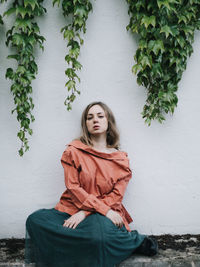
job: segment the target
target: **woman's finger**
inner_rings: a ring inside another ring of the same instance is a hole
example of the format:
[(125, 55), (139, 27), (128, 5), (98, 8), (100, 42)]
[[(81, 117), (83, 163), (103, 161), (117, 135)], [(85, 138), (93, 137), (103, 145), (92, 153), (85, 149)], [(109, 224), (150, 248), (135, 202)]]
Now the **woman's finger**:
[(73, 228), (74, 223), (73, 225), (72, 221), (68, 226), (68, 228)]
[(122, 227), (123, 223), (123, 221), (121, 217), (121, 216), (117, 218), (117, 225), (118, 227)]
[(64, 226), (66, 227), (70, 227), (72, 222), (70, 221), (72, 220), (65, 220)]
[(76, 223), (76, 221), (74, 220), (72, 220), (70, 225), (71, 227), (69, 228), (74, 228), (74, 226)]
[(118, 227), (120, 227), (121, 223), (119, 219), (118, 223)]
[(119, 227), (120, 223), (120, 218), (118, 216), (117, 220), (117, 224)]
[(70, 228), (74, 228), (75, 223), (76, 225), (76, 220), (72, 220), (70, 226)]
[(72, 228), (75, 229), (77, 227), (78, 223), (76, 222), (73, 226)]
[(117, 221), (115, 217), (113, 220), (113, 222), (116, 226), (117, 225)]
[(64, 224), (62, 225), (66, 227), (75, 229), (79, 222), (71, 219), (72, 220), (66, 220)]
[(119, 223), (117, 219), (115, 221), (115, 226), (116, 224), (117, 228)]

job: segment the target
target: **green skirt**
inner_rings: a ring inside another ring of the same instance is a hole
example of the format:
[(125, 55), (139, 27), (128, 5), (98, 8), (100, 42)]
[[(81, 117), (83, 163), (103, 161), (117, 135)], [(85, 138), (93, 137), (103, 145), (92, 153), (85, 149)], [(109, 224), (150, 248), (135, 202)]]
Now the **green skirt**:
[(41, 209), (34, 212), (27, 218), (26, 225), (25, 259), (25, 263), (34, 263), (39, 267), (112, 267), (129, 257), (140, 245), (146, 236), (138, 233), (136, 230), (128, 232), (125, 227), (119, 228), (113, 224), (111, 220), (97, 212), (85, 218), (75, 229), (63, 227), (64, 220), (68, 219), (70, 215), (52, 208), (53, 209)]

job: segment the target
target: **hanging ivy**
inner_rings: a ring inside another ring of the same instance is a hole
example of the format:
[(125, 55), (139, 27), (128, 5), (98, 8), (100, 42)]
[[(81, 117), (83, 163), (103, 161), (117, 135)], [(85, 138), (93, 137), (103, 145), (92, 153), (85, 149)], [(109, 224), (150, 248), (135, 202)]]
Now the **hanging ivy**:
[(0, 24), (3, 24), (2, 16), (0, 14)]
[[(63, 36), (67, 41), (68, 53), (65, 57), (65, 61), (67, 62), (69, 67), (66, 69), (65, 73), (67, 77), (67, 81), (65, 85), (68, 91), (68, 95), (64, 102), (67, 107), (68, 111), (72, 109), (72, 103), (75, 99), (77, 94), (80, 94), (80, 92), (77, 88), (77, 81), (80, 82), (80, 79), (77, 73), (82, 67), (81, 63), (77, 60), (80, 54), (80, 48), (84, 41), (81, 37), (81, 32), (86, 33), (86, 23), (89, 13), (92, 9), (92, 5), (90, 1), (86, 0), (62, 0), (62, 7), (63, 15), (67, 17), (70, 21), (66, 26), (61, 29)], [(53, 0), (53, 5), (57, 4), (60, 5), (61, 0)]]
[(139, 45), (134, 58), (136, 62), (132, 69), (133, 73), (137, 74), (137, 84), (147, 87), (147, 99), (142, 114), (147, 124), (150, 125), (152, 120), (156, 119), (160, 122), (165, 121), (164, 113), (168, 113), (173, 114), (178, 101), (176, 93), (178, 88), (178, 84), (186, 67), (188, 58), (193, 52), (192, 44), (194, 41), (194, 33), (196, 29), (200, 31), (200, 0), (136, 0), (138, 1), (127, 0), (129, 7), (130, 22), (126, 29), (134, 33), (140, 34)]
[[(1, 13), (0, 16), (0, 24), (3, 24), (3, 21)], [(0, 3), (3, 3), (7, 1), (8, 0), (0, 0)]]
[[(161, 122), (165, 119), (164, 115), (168, 113), (173, 114), (178, 102), (176, 93), (178, 89), (178, 84), (186, 67), (188, 58), (192, 54), (195, 30), (200, 30), (200, 0), (140, 0), (134, 1), (130, 0), (126, 0), (129, 7), (128, 12), (130, 16), (130, 21), (126, 29), (139, 35), (138, 48), (134, 57), (136, 63), (132, 69), (133, 73), (137, 74), (137, 83), (147, 88), (147, 98), (143, 110), (142, 115), (148, 125), (154, 120)], [(18, 153), (22, 156), (29, 148), (28, 143), (27, 134), (32, 135), (32, 130), (29, 124), (35, 120), (32, 112), (34, 105), (31, 97), (32, 89), (31, 83), (36, 76), (38, 69), (35, 61), (34, 50), (37, 45), (42, 49), (45, 38), (40, 35), (39, 25), (35, 22), (35, 18), (44, 14), (47, 10), (42, 6), (43, 0), (13, 0), (10, 8), (3, 14), (9, 16), (15, 14), (16, 18), (13, 26), (7, 31), (6, 38), (7, 36), (6, 45), (17, 51), (13, 54), (8, 56), (9, 59), (15, 59), (17, 63), (16, 69), (8, 68), (6, 72), (6, 77), (12, 81), (11, 91), (14, 97), (15, 108), (11, 111), (17, 113), (17, 119), (20, 124), (20, 129), (17, 135), (21, 141), (21, 147)], [(80, 92), (77, 88), (77, 82), (81, 82), (78, 73), (82, 67), (81, 63), (78, 60), (80, 53), (80, 48), (84, 41), (81, 36), (86, 32), (86, 23), (89, 13), (92, 9), (92, 3), (88, 0), (61, 0), (53, 0), (53, 5), (61, 5), (63, 14), (67, 19), (67, 25), (61, 29), (64, 38), (67, 42), (68, 53), (65, 57), (68, 67), (65, 72), (67, 77), (67, 81), (65, 85), (68, 91), (68, 95), (64, 102), (68, 110), (72, 110), (72, 103)], [(0, 14), (0, 24), (4, 23)], [(8, 0), (0, 0), (1, 4)]]
[(29, 148), (28, 143), (27, 134), (32, 135), (32, 130), (30, 127), (30, 123), (34, 121), (34, 117), (31, 112), (33, 110), (34, 106), (31, 95), (32, 91), (31, 81), (35, 78), (38, 70), (36, 62), (35, 63), (34, 48), (36, 47), (37, 43), (42, 50), (43, 48), (43, 43), (45, 39), (43, 36), (39, 35), (40, 31), (37, 23), (34, 21), (35, 17), (43, 15), (46, 10), (42, 5), (43, 0), (15, 0), (12, 5), (4, 14), (5, 15), (9, 16), (12, 14), (16, 14), (16, 19), (13, 26), (8, 30), (6, 35), (7, 37), (6, 45), (11, 47), (15, 49), (15, 54), (9, 55), (8, 58), (11, 59), (15, 59), (17, 62), (17, 66), (16, 70), (11, 69), (13, 68), (8, 68), (6, 74), (6, 78), (9, 78), (12, 82), (11, 91), (14, 97), (15, 108), (11, 111), (17, 113), (17, 119), (20, 124), (20, 129), (17, 135), (21, 141), (21, 147), (19, 151), (21, 157)]

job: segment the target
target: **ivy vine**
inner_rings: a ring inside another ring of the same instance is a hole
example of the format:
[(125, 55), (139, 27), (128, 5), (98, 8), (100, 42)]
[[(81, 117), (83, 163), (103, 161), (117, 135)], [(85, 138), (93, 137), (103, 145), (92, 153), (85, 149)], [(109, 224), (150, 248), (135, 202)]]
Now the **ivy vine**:
[(173, 114), (178, 101), (176, 93), (178, 88), (178, 84), (186, 67), (188, 58), (193, 52), (192, 44), (194, 41), (194, 34), (195, 30), (200, 30), (200, 0), (136, 0), (138, 1), (127, 0), (129, 7), (130, 22), (126, 29), (134, 33), (139, 34), (139, 46), (134, 57), (136, 63), (132, 69), (133, 73), (137, 74), (137, 84), (147, 87), (147, 99), (142, 114), (147, 124), (150, 125), (152, 120), (156, 119), (160, 122), (165, 121), (164, 113), (168, 113)]
[[(88, 0), (72, 0), (70, 1), (66, 0), (62, 0), (62, 7), (63, 15), (68, 17), (70, 21), (67, 25), (62, 28), (61, 31), (63, 33), (63, 37), (67, 40), (68, 53), (65, 57), (65, 61), (67, 62), (69, 66), (66, 70), (65, 73), (67, 77), (67, 81), (65, 85), (68, 91), (68, 95), (64, 102), (67, 107), (68, 111), (72, 109), (72, 103), (80, 92), (77, 88), (77, 81), (80, 82), (80, 79), (77, 73), (82, 67), (81, 63), (77, 60), (80, 54), (80, 48), (84, 41), (81, 37), (81, 32), (86, 33), (86, 23), (89, 13), (92, 9), (92, 3)], [(61, 0), (53, 0), (53, 5), (57, 4), (60, 5)]]
[[(3, 19), (1, 13), (0, 16), (0, 24), (3, 24)], [(7, 1), (8, 0), (0, 0), (0, 3), (3, 3)]]
[(3, 24), (3, 22), (1, 14), (0, 15), (0, 24)]
[(14, 97), (15, 108), (12, 111), (12, 113), (16, 111), (17, 115), (17, 119), (20, 124), (20, 129), (17, 135), (21, 141), (21, 148), (18, 150), (21, 157), (29, 148), (28, 143), (27, 134), (32, 135), (32, 130), (30, 127), (30, 123), (34, 121), (34, 117), (31, 112), (34, 107), (33, 101), (31, 96), (32, 90), (31, 82), (36, 76), (38, 70), (37, 65), (35, 61), (34, 50), (37, 44), (43, 50), (43, 43), (45, 39), (43, 36), (39, 35), (40, 31), (37, 23), (34, 21), (35, 17), (43, 15), (46, 10), (42, 5), (43, 0), (15, 0), (12, 4), (12, 6), (3, 14), (9, 16), (12, 14), (16, 14), (16, 19), (13, 26), (7, 31), (6, 36), (7, 36), (6, 45), (11, 47), (15, 49), (16, 53), (8, 56), (9, 59), (15, 59), (17, 62), (17, 66), (16, 70), (11, 69), (13, 68), (8, 68), (6, 72), (6, 78), (9, 78), (12, 82), (11, 91)]
[[(195, 30), (200, 30), (200, 0), (139, 0), (135, 1), (127, 0), (129, 11), (130, 21), (127, 27), (133, 34), (139, 34), (139, 43), (134, 58), (136, 63), (132, 69), (133, 73), (137, 74), (137, 83), (147, 88), (147, 98), (143, 110), (142, 115), (148, 125), (154, 120), (161, 122), (165, 119), (164, 115), (168, 113), (173, 114), (178, 102), (176, 93), (178, 89), (178, 84), (187, 65), (188, 56), (192, 55)], [(21, 141), (21, 147), (18, 153), (22, 156), (29, 148), (28, 143), (27, 134), (32, 135), (32, 130), (29, 124), (34, 121), (34, 117), (32, 113), (34, 106), (31, 95), (32, 91), (31, 81), (35, 79), (38, 69), (35, 61), (34, 50), (37, 45), (42, 49), (45, 38), (40, 35), (40, 30), (37, 23), (35, 22), (35, 18), (44, 14), (47, 10), (42, 6), (43, 0), (13, 0), (11, 6), (2, 16), (9, 16), (15, 14), (16, 18), (13, 26), (7, 31), (6, 38), (7, 36), (6, 45), (14, 48), (16, 52), (8, 57), (10, 59), (15, 59), (17, 63), (16, 69), (8, 68), (6, 72), (6, 77), (12, 81), (11, 91), (14, 97), (15, 108), (11, 111), (17, 113), (17, 119), (20, 124), (20, 129), (17, 135)], [(68, 67), (65, 71), (67, 78), (66, 86), (68, 95), (64, 102), (68, 110), (72, 110), (72, 104), (76, 97), (80, 92), (77, 88), (77, 82), (81, 82), (78, 73), (83, 67), (78, 59), (80, 54), (80, 49), (84, 42), (81, 36), (86, 32), (86, 23), (89, 14), (92, 9), (91, 1), (87, 0), (61, 0), (53, 0), (53, 5), (62, 6), (62, 11), (68, 22), (61, 30), (64, 38), (67, 42), (68, 53), (65, 57)], [(0, 24), (4, 23), (0, 14)], [(8, 0), (0, 0), (1, 4)]]

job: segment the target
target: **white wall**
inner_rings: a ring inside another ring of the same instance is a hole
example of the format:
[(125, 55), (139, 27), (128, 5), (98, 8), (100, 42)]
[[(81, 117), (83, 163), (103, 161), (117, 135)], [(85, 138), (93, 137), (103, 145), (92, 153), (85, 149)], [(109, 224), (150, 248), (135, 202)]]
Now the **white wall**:
[[(67, 66), (64, 60), (66, 53), (66, 44), (60, 32), (65, 23), (60, 9), (52, 7), (52, 1), (45, 1), (45, 6), (49, 12), (42, 18), (38, 19), (42, 34), (46, 39), (44, 52), (37, 50), (37, 58), (39, 73), (33, 84), (34, 113), (36, 121), (32, 124), (33, 136), (29, 138), (30, 142), (30, 150), (22, 158), (17, 155), (20, 144), (16, 136), (19, 126), (16, 120), (16, 115), (11, 115), (11, 111), (14, 107), (13, 98), (10, 92), (10, 81), (4, 78), (6, 68), (12, 66), (13, 62), (5, 57), (11, 52), (5, 46), (5, 33), (10, 27), (11, 19), (7, 19), (0, 31), (0, 79), (1, 83), (0, 96), (0, 210), (0, 238), (11, 237), (23, 237), (25, 230), (25, 220), (30, 213), (40, 208), (50, 208), (55, 205), (64, 189), (64, 178), (60, 158), (66, 144), (79, 134), (81, 114), (86, 105), (92, 101), (99, 100), (103, 101), (109, 105), (115, 114), (121, 134), (122, 149), (128, 152), (133, 172), (133, 178), (129, 184), (124, 203), (134, 220), (130, 227), (146, 234), (165, 234), (200, 233), (200, 181), (199, 177), (200, 155), (199, 133), (200, 129), (199, 119), (200, 109), (200, 73), (199, 69), (200, 55), (200, 32), (195, 33), (194, 53), (188, 61), (188, 66), (179, 85), (178, 97), (179, 101), (173, 117), (167, 116), (166, 122), (162, 125), (157, 122), (153, 122), (151, 127), (146, 126), (140, 114), (146, 99), (146, 92), (144, 88), (137, 85), (136, 78), (131, 72), (131, 68), (134, 63), (133, 56), (137, 48), (136, 39), (125, 30), (129, 20), (127, 12), (128, 8), (125, 1), (115, 0), (92, 1), (94, 9), (87, 22), (87, 32), (84, 38), (85, 43), (81, 51), (80, 61), (84, 67), (80, 75), (81, 79), (81, 94), (74, 103), (72, 112), (67, 112), (63, 103), (67, 93), (65, 86), (66, 78), (64, 72)], [(2, 14), (8, 4), (4, 4), (0, 6)]]

